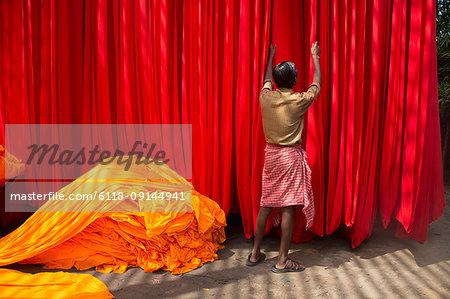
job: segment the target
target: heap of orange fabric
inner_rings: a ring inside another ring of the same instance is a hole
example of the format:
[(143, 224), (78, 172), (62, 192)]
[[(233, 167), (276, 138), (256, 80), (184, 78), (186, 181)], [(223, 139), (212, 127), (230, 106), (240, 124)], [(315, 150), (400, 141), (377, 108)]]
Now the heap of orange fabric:
[(161, 269), (170, 271), (174, 274), (185, 273), (218, 258), (217, 253), (225, 239), (224, 228), (226, 224), (225, 215), (217, 203), (195, 191), (187, 181), (166, 165), (145, 164), (133, 165), (130, 170), (124, 171), (122, 165), (113, 163), (106, 165), (98, 165), (57, 192), (66, 196), (70, 194), (91, 194), (121, 192), (123, 196), (130, 198), (141, 192), (145, 193), (160, 190), (167, 192), (175, 192), (179, 190), (192, 190), (192, 212), (180, 212), (184, 207), (177, 202), (172, 204), (164, 201), (164, 207), (154, 201), (137, 200), (105, 201), (94, 200), (84, 201), (64, 201), (50, 200), (35, 213), (21, 226), (13, 232), (0, 240), (0, 266), (14, 263), (33, 264), (43, 264), (46, 268), (57, 269), (68, 269), (74, 267), (80, 270), (96, 267), (96, 271), (122, 273), (129, 267), (140, 266), (146, 273)]
[(18, 176), (23, 171), (24, 167), (24, 163), (18, 159), (13, 155), (7, 152), (4, 147), (0, 144), (0, 187), (3, 187), (5, 184), (5, 170), (7, 166), (8, 172), (8, 176), (11, 178)]

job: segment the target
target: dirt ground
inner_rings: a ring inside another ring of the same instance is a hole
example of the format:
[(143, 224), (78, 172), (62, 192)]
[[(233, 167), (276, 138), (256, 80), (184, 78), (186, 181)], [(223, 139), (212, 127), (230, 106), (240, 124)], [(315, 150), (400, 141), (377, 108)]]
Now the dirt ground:
[[(219, 260), (183, 275), (173, 275), (168, 272), (145, 273), (139, 268), (128, 269), (124, 274), (104, 274), (91, 270), (83, 271), (69, 270), (75, 273), (89, 273), (103, 281), (117, 298), (164, 298), (168, 297), (189, 298), (214, 297), (223, 298), (450, 298), (450, 235), (448, 230), (450, 222), (450, 188), (446, 187), (446, 195), (447, 206), (442, 217), (430, 225), (428, 240), (424, 245), (415, 241), (395, 238), (394, 232), (376, 225), (370, 238), (357, 248), (352, 250), (349, 242), (339, 233), (321, 238), (317, 238), (307, 243), (291, 245), (291, 256), (306, 265), (307, 269), (300, 273), (274, 274), (269, 270), (276, 260), (279, 240), (274, 234), (266, 237), (262, 248), (267, 256), (266, 261), (251, 269), (244, 264), (253, 242), (245, 238), (239, 223), (231, 224), (227, 229), (226, 247), (219, 251)], [(14, 264), (8, 267), (30, 273), (46, 271), (39, 266)]]

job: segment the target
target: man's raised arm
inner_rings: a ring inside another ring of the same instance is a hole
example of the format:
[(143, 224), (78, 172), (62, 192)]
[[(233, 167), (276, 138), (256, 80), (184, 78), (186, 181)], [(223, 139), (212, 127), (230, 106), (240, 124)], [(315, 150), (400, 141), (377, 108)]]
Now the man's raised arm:
[(272, 80), (272, 74), (273, 60), (275, 53), (276, 49), (276, 45), (274, 46), (270, 45), (269, 54), (269, 56), (267, 62), (264, 78), (264, 82), (270, 80)]
[(314, 64), (314, 72), (313, 85), (314, 83), (318, 84), (319, 89), (321, 86), (321, 79), (320, 60), (320, 48), (317, 41), (312, 45), (311, 50), (311, 52)]

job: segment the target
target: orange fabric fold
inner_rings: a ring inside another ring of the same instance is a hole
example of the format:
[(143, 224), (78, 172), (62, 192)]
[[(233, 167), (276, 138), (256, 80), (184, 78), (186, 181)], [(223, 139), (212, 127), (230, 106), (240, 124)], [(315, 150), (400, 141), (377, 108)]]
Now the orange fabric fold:
[[(5, 148), (1, 145), (0, 146), (0, 187), (3, 187), (5, 184), (5, 180), (13, 178), (23, 172), (24, 167), (24, 163), (16, 157), (13, 155), (7, 152)], [(6, 166), (8, 169), (8, 178), (6, 178)]]
[(105, 284), (96, 278), (89, 274), (75, 274), (64, 272), (49, 272), (33, 274), (25, 273), (9, 269), (0, 269), (0, 297), (3, 298), (89, 298), (115, 298), (109, 291)]
[[(166, 207), (167, 212), (109, 212), (113, 210), (121, 210), (119, 205), (134, 205), (141, 209), (149, 203), (137, 201), (110, 202), (106, 205), (100, 201), (48, 201), (21, 226), (0, 240), (0, 266), (16, 263), (29, 264), (41, 264), (50, 269), (68, 269), (75, 267), (80, 270), (96, 267), (97, 271), (108, 273), (112, 271), (122, 273), (129, 267), (140, 266), (146, 273), (162, 269), (177, 274), (188, 272), (206, 263), (218, 259), (217, 253), (225, 239), (226, 220), (224, 211), (212, 200), (192, 189), (192, 212), (176, 212), (182, 207), (174, 205)], [(192, 186), (187, 181), (165, 165), (159, 167), (153, 163), (136, 166), (128, 171), (123, 171), (123, 167), (117, 164), (99, 165), (89, 171), (73, 182), (58, 191), (66, 196), (72, 193), (93, 193), (100, 190), (104, 192), (121, 191), (125, 196), (135, 192), (143, 192), (155, 190), (173, 191)], [(80, 205), (93, 212), (59, 212), (79, 209)], [(141, 179), (147, 176), (164, 178), (165, 182)], [(151, 208), (160, 209), (160, 202)], [(38, 283), (31, 279), (33, 285)]]

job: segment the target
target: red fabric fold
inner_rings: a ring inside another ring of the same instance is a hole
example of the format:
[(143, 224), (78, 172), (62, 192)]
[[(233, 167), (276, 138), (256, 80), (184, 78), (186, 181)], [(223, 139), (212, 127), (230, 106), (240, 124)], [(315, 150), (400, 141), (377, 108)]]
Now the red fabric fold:
[[(304, 219), (298, 213), (293, 242), (305, 241), (316, 235), (330, 234), (342, 226), (347, 227), (352, 246), (357, 246), (369, 236), (378, 211), (386, 228), (393, 219), (399, 226), (398, 234), (425, 241), (429, 223), (442, 214), (444, 202), (437, 93), (435, 32), (435, 1), (417, 0), (346, 1), (230, 0), (219, 1), (167, 0), (153, 2), (141, 1), (89, 1), (82, 5), (76, 1), (24, 0), (0, 2), (1, 35), (0, 72), (0, 143), (4, 144), (5, 124), (13, 123), (192, 123), (193, 182), (197, 190), (219, 203), (226, 213), (240, 212), (246, 237), (252, 236), (259, 205), (264, 154), (264, 141), (258, 97), (270, 42), (277, 44), (276, 63), (289, 59), (297, 65), (299, 77), (296, 92), (304, 89), (312, 82), (313, 68), (309, 46), (317, 39), (322, 48), (321, 63), (323, 79), (320, 97), (307, 112), (302, 147), (307, 151), (311, 168), (316, 212), (312, 233), (304, 231)], [(2, 211), (2, 226), (12, 222), (11, 215)], [(271, 229), (272, 217), (266, 230)]]

